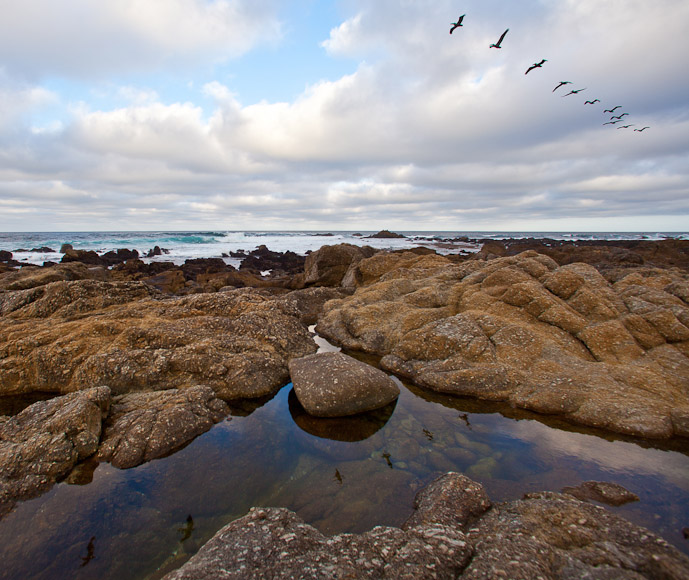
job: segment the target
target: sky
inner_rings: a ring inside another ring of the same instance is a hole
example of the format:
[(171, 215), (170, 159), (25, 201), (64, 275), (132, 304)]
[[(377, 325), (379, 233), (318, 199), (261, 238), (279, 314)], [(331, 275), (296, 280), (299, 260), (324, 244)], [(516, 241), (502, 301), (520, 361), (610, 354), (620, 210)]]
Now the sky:
[[(149, 0), (0, 0), (0, 231), (183, 230), (261, 230), (534, 231), (689, 231), (689, 3), (685, 0)], [(603, 111), (619, 105), (620, 123), (606, 126), (613, 114)], [(464, 13), (463, 25), (449, 35), (450, 26)], [(508, 28), (501, 48), (490, 48)], [(528, 67), (544, 59), (543, 65), (525, 74)]]

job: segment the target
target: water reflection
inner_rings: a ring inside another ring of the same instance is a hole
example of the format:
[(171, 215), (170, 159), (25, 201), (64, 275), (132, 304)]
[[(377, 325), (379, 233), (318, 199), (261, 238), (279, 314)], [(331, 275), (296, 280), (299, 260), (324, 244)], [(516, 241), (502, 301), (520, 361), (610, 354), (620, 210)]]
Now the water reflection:
[(656, 443), (602, 434), (501, 405), (430, 393), (402, 385), (397, 403), (378, 412), (344, 420), (305, 417), (289, 386), (254, 408), (245, 407), (173, 455), (129, 470), (117, 470), (108, 464), (84, 463), (66, 480), (83, 485), (60, 484), (40, 498), (18, 504), (14, 511), (0, 521), (3, 561), (0, 578), (154, 579), (181, 565), (223, 525), (244, 514), (252, 506), (282, 506), (291, 509), (326, 533), (361, 532), (378, 525), (400, 525), (410, 515), (416, 491), (443, 471), (455, 470), (482, 482), (495, 501), (519, 498), (528, 491), (559, 490), (589, 480), (617, 482), (638, 495), (641, 500), (612, 510), (651, 529), (689, 553), (681, 530), (689, 526), (689, 457), (686, 443)]
[(288, 398), (289, 411), (295, 424), (305, 432), (320, 438), (346, 442), (362, 441), (372, 436), (386, 424), (392, 415), (397, 404), (396, 400), (380, 409), (345, 417), (322, 418), (309, 415), (300, 403), (292, 387), (290, 388)]

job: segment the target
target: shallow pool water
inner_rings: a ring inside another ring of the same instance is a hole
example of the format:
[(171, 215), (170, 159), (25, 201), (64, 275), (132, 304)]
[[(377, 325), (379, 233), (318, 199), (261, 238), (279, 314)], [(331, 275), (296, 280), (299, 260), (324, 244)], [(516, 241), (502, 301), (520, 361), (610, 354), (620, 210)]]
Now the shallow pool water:
[(689, 525), (689, 441), (669, 445), (622, 438), (579, 429), (540, 416), (499, 405), (434, 394), (402, 385), (399, 400), (381, 411), (348, 419), (316, 419), (304, 414), (289, 384), (274, 397), (257, 408), (236, 408), (233, 415), (173, 455), (133, 469), (119, 471), (108, 464), (87, 463), (45, 495), (19, 505), (0, 522), (0, 540), (3, 557), (0, 578), (95, 578), (99, 579), (158, 578), (183, 563), (224, 524), (246, 513), (250, 506), (280, 506), (290, 508), (325, 533), (362, 532), (376, 525), (400, 525), (410, 515), (415, 492), (440, 474), (454, 469), (482, 483), (494, 501), (519, 498), (528, 491), (557, 490), (592, 479), (619, 483), (638, 495), (641, 501), (609, 509), (662, 535), (665, 539), (689, 553), (681, 528)]

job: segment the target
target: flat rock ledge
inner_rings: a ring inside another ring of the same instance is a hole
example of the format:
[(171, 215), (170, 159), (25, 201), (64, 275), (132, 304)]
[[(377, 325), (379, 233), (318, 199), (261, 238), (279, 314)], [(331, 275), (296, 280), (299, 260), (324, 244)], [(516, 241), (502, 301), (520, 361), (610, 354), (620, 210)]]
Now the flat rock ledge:
[(0, 424), (0, 517), (9, 512), (17, 501), (33, 498), (46, 491), (59, 480), (67, 475), (78, 462), (94, 454), (98, 448), (102, 426), (102, 421), (109, 411), (111, 393), (109, 387), (97, 387), (45, 401), (38, 402)]
[(487, 579), (638, 579), (644, 578), (683, 579), (689, 577), (689, 559), (660, 538), (604, 509), (562, 494), (547, 492), (529, 494), (521, 500), (492, 505), (482, 486), (459, 473), (447, 473), (417, 495), (414, 514), (401, 528), (377, 527), (363, 534), (344, 534), (326, 537), (289, 510), (282, 508), (252, 508), (247, 515), (225, 526), (182, 567), (166, 576), (165, 580), (238, 579), (287, 579), (376, 578), (443, 579), (448, 578)]
[(335, 417), (352, 415), (381, 408), (395, 400), (399, 395), (399, 389), (396, 383), (384, 372), (340, 352), (323, 352), (300, 358), (292, 359), (289, 363), (289, 370), (297, 398), (309, 415), (321, 417)]

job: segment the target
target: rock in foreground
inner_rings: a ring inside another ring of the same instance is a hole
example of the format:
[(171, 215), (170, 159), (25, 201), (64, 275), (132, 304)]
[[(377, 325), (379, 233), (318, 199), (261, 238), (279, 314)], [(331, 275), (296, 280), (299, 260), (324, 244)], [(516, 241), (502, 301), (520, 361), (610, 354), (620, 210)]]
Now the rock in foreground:
[(399, 388), (389, 376), (380, 370), (339, 352), (322, 352), (289, 361), (289, 368), (296, 396), (303, 407), (309, 414), (319, 417), (336, 417), (352, 415), (380, 408), (394, 401), (399, 395)]
[(158, 391), (149, 393), (133, 393), (120, 397), (113, 402), (97, 457), (100, 461), (108, 461), (118, 468), (131, 468), (151, 460), (168, 455), (206, 431), (229, 414), (229, 409), (226, 403), (216, 397), (211, 387), (199, 386), (181, 390)]
[(599, 507), (582, 502), (570, 496), (546, 492), (528, 495), (522, 500), (492, 506), (482, 486), (460, 474), (448, 473), (437, 480), (417, 496), (415, 513), (402, 528), (378, 527), (364, 534), (343, 534), (328, 538), (287, 509), (253, 507), (249, 514), (225, 526), (183, 567), (167, 576), (166, 580), (238, 579), (271, 578), (275, 579), (390, 578), (438, 579), (463, 578), (479, 579), (512, 578), (516, 579), (645, 578), (684, 579), (689, 573), (689, 559), (649, 531), (634, 525)]
[(78, 462), (94, 454), (98, 448), (102, 421), (110, 407), (110, 390), (106, 387), (96, 387), (61, 397), (35, 403), (0, 425), (0, 517), (11, 510), (16, 501), (32, 498), (46, 491), (57, 481), (67, 475)]

